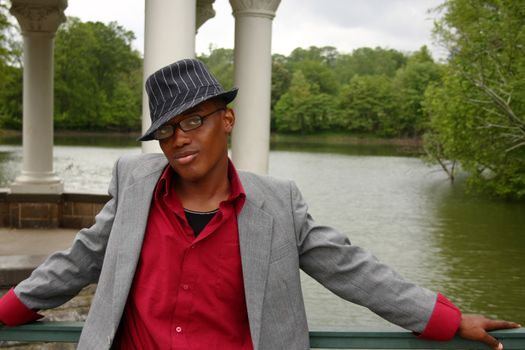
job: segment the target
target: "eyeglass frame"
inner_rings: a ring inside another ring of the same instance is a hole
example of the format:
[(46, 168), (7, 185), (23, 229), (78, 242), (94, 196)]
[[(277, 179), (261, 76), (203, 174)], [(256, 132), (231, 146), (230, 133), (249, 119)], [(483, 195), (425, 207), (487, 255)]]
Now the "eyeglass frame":
[[(220, 111), (226, 111), (226, 107), (221, 107), (205, 115), (196, 114), (188, 116), (176, 123), (169, 124), (165, 124), (161, 126), (156, 130), (152, 134), (153, 138), (159, 141), (165, 140), (171, 137), (175, 134), (177, 128), (181, 129), (184, 132), (188, 132), (200, 128), (203, 124), (204, 118), (212, 115)], [(184, 122), (198, 117), (199, 123), (197, 126), (188, 128), (183, 127), (181, 123), (185, 123)], [(162, 130), (160, 129), (168, 130), (164, 128), (172, 129), (170, 134), (161, 138), (157, 137), (156, 133)]]

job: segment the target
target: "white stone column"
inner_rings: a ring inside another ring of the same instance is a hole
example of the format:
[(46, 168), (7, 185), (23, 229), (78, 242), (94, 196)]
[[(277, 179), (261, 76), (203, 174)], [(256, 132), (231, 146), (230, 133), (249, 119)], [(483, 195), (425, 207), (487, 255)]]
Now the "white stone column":
[(232, 137), (232, 157), (235, 164), (238, 168), (252, 171), (263, 174), (268, 173), (268, 167), (270, 132), (271, 80), (271, 44), (272, 22), (281, 0), (230, 0), (235, 20), (235, 49), (234, 62), (235, 86), (239, 88), (239, 92), (235, 101), (236, 123)]
[[(196, 6), (196, 0), (145, 0), (145, 9), (144, 48), (144, 82), (155, 71), (180, 59), (195, 57)], [(147, 93), (143, 90), (142, 113), (142, 129), (144, 133), (151, 124)], [(142, 142), (142, 150), (145, 153), (156, 152), (161, 152), (158, 142), (154, 141)]]
[(17, 19), (22, 30), (24, 44), (23, 53), (24, 70), (23, 75), (23, 159), (21, 175), (17, 177), (11, 187), (11, 193), (63, 193), (63, 181), (56, 176), (53, 170), (53, 45), (55, 32), (60, 24), (65, 21), (64, 10), (67, 6), (67, 0), (12, 0), (11, 12)]

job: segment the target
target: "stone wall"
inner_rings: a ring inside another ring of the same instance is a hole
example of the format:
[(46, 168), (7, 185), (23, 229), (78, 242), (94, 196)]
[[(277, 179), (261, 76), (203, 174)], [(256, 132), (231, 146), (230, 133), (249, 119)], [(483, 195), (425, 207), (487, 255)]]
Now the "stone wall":
[(66, 193), (54, 195), (46, 194), (14, 194), (7, 192), (0, 192), (0, 227), (29, 228), (73, 228), (78, 229), (91, 226), (94, 222), (94, 217), (102, 208), (105, 203), (110, 199), (110, 195), (84, 194)]

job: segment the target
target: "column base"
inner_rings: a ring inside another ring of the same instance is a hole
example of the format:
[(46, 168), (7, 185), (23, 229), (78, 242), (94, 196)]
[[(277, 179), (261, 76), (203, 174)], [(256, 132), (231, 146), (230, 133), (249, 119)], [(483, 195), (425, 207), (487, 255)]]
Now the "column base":
[(53, 176), (46, 178), (36, 180), (33, 176), (22, 175), (17, 177), (14, 182), (10, 186), (10, 192), (13, 193), (41, 194), (60, 194), (64, 192), (64, 183), (59, 177)]

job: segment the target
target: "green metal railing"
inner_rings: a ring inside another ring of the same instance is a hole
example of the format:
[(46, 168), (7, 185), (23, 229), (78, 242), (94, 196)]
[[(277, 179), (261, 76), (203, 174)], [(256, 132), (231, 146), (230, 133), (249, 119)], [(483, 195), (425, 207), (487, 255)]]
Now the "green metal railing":
[[(463, 349), (474, 350), (491, 349), (482, 343), (469, 341), (457, 337), (450, 341), (446, 342), (429, 341), (416, 338), (411, 332), (399, 330), (388, 330), (384, 331), (310, 331), (311, 348), (338, 349)], [(83, 326), (83, 322), (35, 322), (35, 323), (14, 327), (0, 326), (0, 341), (43, 342), (77, 342)], [(502, 342), (505, 350), (525, 350), (525, 328), (495, 331), (490, 333)]]
[[(310, 336), (311, 348), (340, 349), (458, 349), (479, 350), (492, 349), (483, 343), (466, 340), (457, 336), (448, 342), (423, 340), (416, 337), (410, 332), (402, 330), (372, 331), (311, 331)], [(502, 342), (505, 350), (516, 349), (525, 350), (525, 328), (518, 329), (494, 331), (489, 333)]]

